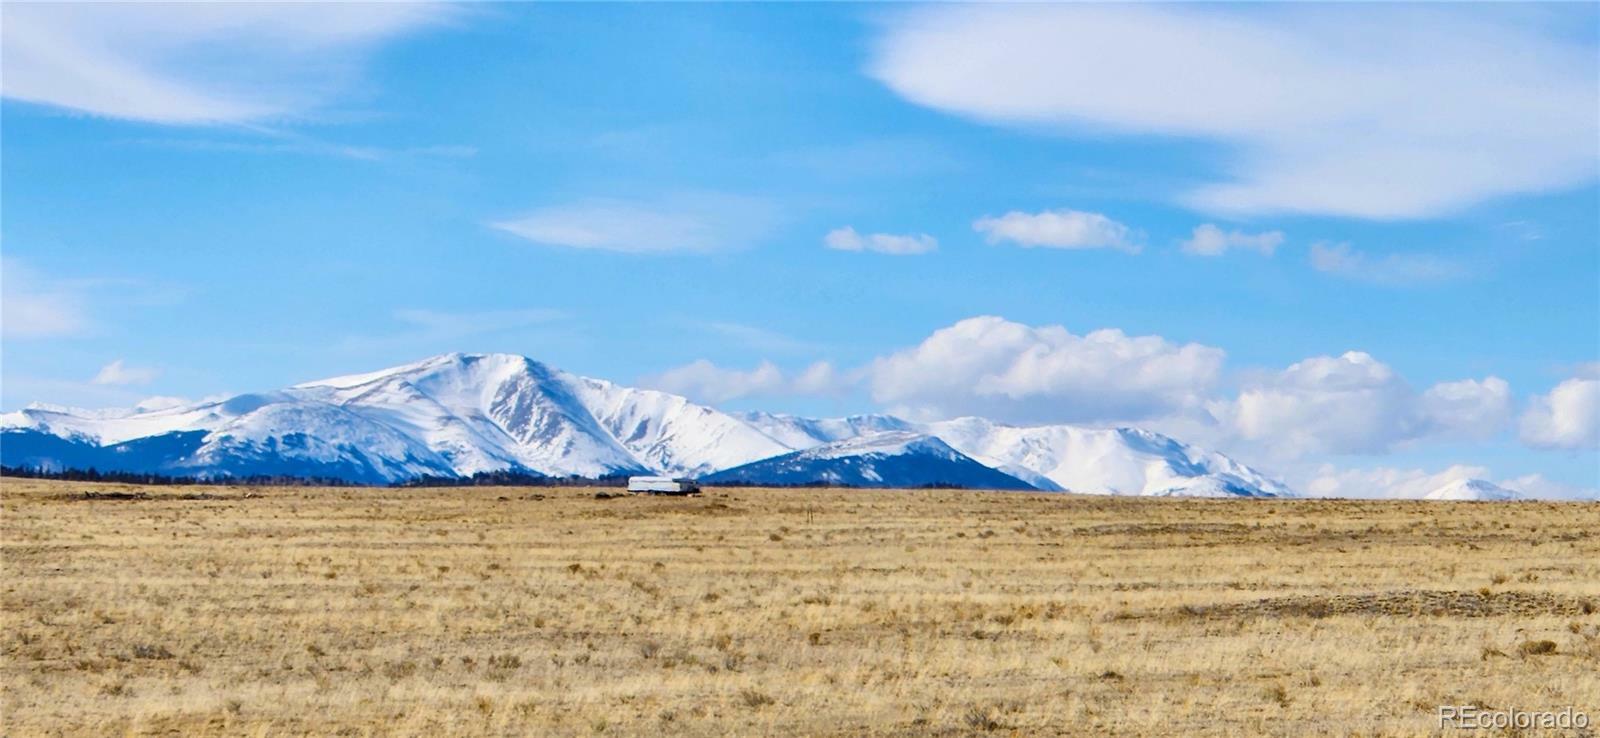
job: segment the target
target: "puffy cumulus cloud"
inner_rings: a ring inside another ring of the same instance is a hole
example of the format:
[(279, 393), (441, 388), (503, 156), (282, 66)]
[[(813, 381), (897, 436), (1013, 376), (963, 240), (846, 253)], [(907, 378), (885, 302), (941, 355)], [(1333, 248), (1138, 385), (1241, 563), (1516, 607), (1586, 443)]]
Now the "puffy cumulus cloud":
[(1079, 422), (1141, 419), (1172, 413), (1197, 404), (1216, 380), (1225, 357), (1223, 350), (1198, 344), (1176, 344), (1158, 336), (1129, 336), (1118, 330), (1098, 330), (1079, 337), (1061, 326), (1030, 326), (991, 316), (970, 318), (934, 332), (919, 345), (878, 358), (865, 368), (873, 398), (898, 412), (920, 417), (946, 417), (973, 414), (1014, 422)]
[(651, 201), (595, 200), (543, 207), (513, 218), (489, 223), (489, 227), (544, 245), (635, 254), (686, 253), (707, 253), (739, 249), (765, 234), (777, 215), (773, 206), (763, 199), (733, 195), (704, 193), (674, 196)]
[(1099, 213), (1063, 209), (1030, 213), (1012, 211), (998, 217), (984, 217), (974, 222), (974, 230), (983, 234), (989, 243), (1011, 242), (1024, 247), (1039, 247), (1069, 249), (1086, 249), (1107, 248), (1133, 252), (1139, 252), (1138, 236), (1127, 226)]
[(1485, 438), (1499, 431), (1509, 422), (1512, 411), (1512, 399), (1509, 384), (1500, 378), (1491, 376), (1481, 380), (1462, 380), (1435, 384), (1424, 391), (1417, 406), (1418, 412), (1426, 419), (1430, 432), (1443, 433), (1454, 437)]
[(3, 93), (6, 98), (118, 118), (165, 124), (237, 124), (304, 114), (354, 84), (353, 76), (362, 58), (383, 42), (444, 21), (457, 11), (439, 3), (354, 4), (240, 3), (184, 4), (8, 3), (0, 13), (0, 52), (5, 70)]
[(91, 380), (92, 384), (103, 385), (115, 385), (119, 386), (148, 384), (156, 379), (160, 373), (159, 369), (148, 367), (128, 366), (124, 360), (119, 358), (103, 366)]
[(712, 403), (760, 395), (837, 394), (863, 388), (880, 409), (921, 421), (974, 415), (1017, 424), (1137, 425), (1260, 463), (1303, 469), (1302, 460), (1320, 454), (1383, 454), (1433, 441), (1483, 441), (1499, 436), (1512, 426), (1514, 403), (1509, 383), (1495, 376), (1448, 381), (1415, 387), (1388, 365), (1363, 352), (1306, 358), (1279, 371), (1233, 373), (1223, 384), (1226, 354), (1221, 348), (1105, 329), (1078, 335), (1059, 325), (1033, 326), (993, 316), (977, 316), (934, 330), (919, 342), (842, 371), (823, 361), (795, 374), (766, 361), (750, 369), (729, 369), (701, 360), (645, 380), (647, 384)]
[(1354, 249), (1347, 243), (1318, 242), (1312, 245), (1308, 256), (1312, 267), (1318, 271), (1342, 277), (1381, 285), (1396, 286), (1446, 281), (1466, 276), (1467, 271), (1461, 263), (1433, 255), (1412, 253), (1393, 253), (1375, 257)]
[(1253, 234), (1238, 230), (1225, 231), (1216, 225), (1207, 223), (1196, 227), (1190, 239), (1181, 242), (1180, 247), (1185, 253), (1202, 256), (1219, 256), (1230, 250), (1252, 250), (1270, 257), (1285, 240), (1285, 235), (1280, 231), (1269, 231)]
[(644, 386), (684, 396), (696, 401), (715, 404), (750, 397), (788, 395), (820, 395), (837, 393), (847, 386), (848, 382), (829, 362), (817, 362), (795, 374), (787, 374), (772, 362), (764, 361), (751, 370), (722, 368), (709, 361), (702, 359), (640, 380)]
[(793, 394), (812, 395), (836, 394), (853, 385), (856, 379), (839, 372), (830, 362), (816, 362), (792, 377), (789, 383)]
[(1522, 441), (1528, 445), (1540, 448), (1576, 449), (1600, 447), (1600, 376), (1592, 375), (1572, 378), (1562, 382), (1547, 394), (1532, 398), (1521, 418), (1520, 433)]
[(830, 231), (824, 238), (824, 244), (827, 248), (844, 251), (870, 251), (894, 255), (914, 255), (927, 253), (937, 249), (937, 242), (933, 237), (926, 234), (896, 234), (880, 233), (860, 234), (852, 227), (846, 226)]
[(1349, 352), (1337, 357), (1314, 357), (1295, 363), (1283, 371), (1254, 382), (1241, 391), (1236, 400), (1220, 409), (1237, 437), (1265, 445), (1281, 455), (1297, 456), (1312, 452), (1381, 453), (1403, 443), (1429, 437), (1484, 438), (1501, 430), (1511, 415), (1511, 398), (1508, 384), (1497, 377), (1436, 384), (1420, 394), (1387, 365), (1362, 352)]
[(1178, 5), (1043, 4), (1039, 5), (943, 5), (906, 10), (888, 18), (867, 72), (911, 102), (985, 122), (1089, 136), (1120, 133), (1215, 141), (1228, 156), (1213, 181), (1180, 195), (1191, 206), (1223, 213), (1297, 212), (1377, 218), (1425, 217), (1456, 211), (1489, 198), (1569, 187), (1593, 180), (1600, 143), (1599, 93), (1592, 42), (1566, 31), (1591, 22), (1580, 7), (1535, 14), (1488, 7), (1375, 7), (1356, 14), (1318, 6), (1216, 8)]

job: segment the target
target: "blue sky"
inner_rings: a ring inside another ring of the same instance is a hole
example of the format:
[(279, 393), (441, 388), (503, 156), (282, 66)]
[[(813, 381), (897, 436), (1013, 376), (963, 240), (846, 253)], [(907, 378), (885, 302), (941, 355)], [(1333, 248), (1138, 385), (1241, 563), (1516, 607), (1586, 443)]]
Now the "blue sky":
[(277, 387), (453, 351), (515, 351), (585, 375), (674, 390), (723, 407), (828, 414), (882, 410), (930, 417), (977, 412), (1017, 422), (1127, 423), (1163, 430), (1272, 470), (1300, 488), (1388, 487), (1468, 474), (1558, 493), (1600, 487), (1600, 106), (1599, 24), (1594, 6), (1238, 6), (506, 5), (6, 7), (0, 199), (5, 307), (0, 403), (6, 411), (36, 401), (95, 407)]

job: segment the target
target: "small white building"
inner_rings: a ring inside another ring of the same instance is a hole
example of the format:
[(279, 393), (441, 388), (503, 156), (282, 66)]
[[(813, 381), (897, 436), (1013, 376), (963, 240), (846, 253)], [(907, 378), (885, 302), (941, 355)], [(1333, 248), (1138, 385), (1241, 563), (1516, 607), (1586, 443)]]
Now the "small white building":
[(637, 493), (666, 494), (697, 494), (701, 491), (695, 480), (688, 478), (680, 478), (653, 476), (634, 476), (628, 479), (628, 492)]

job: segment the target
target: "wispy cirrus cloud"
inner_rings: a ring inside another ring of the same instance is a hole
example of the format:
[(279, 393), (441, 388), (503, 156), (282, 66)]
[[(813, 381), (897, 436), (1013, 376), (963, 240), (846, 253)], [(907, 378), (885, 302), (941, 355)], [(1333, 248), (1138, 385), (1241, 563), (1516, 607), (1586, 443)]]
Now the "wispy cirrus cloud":
[(115, 326), (116, 319), (132, 311), (178, 304), (187, 298), (188, 289), (181, 285), (130, 276), (68, 275), (35, 269), (31, 261), (4, 255), (0, 260), (0, 336), (7, 340), (75, 339), (96, 336)]
[(153, 367), (142, 367), (128, 365), (124, 359), (119, 358), (112, 361), (102, 367), (89, 382), (98, 385), (124, 386), (148, 384), (156, 379), (160, 374), (160, 370)]
[(1347, 243), (1318, 242), (1312, 245), (1309, 254), (1310, 263), (1317, 271), (1359, 281), (1388, 286), (1403, 286), (1451, 281), (1466, 277), (1469, 272), (1461, 262), (1435, 255), (1418, 253), (1392, 253), (1375, 257), (1353, 248)]
[(1571, 187), (1595, 180), (1600, 152), (1600, 86), (1594, 42), (1566, 31), (1593, 23), (1586, 8), (1552, 9), (1542, 15), (1489, 7), (1385, 6), (1353, 14), (1313, 5), (1206, 8), (1185, 5), (999, 4), (926, 6), (890, 16), (868, 66), (868, 73), (911, 102), (986, 122), (1055, 133), (1101, 137), (1113, 133), (1218, 142), (1229, 157), (1211, 180), (1180, 195), (1191, 207), (1222, 213), (1313, 213), (1381, 219), (1425, 217), (1449, 213), (1490, 198)]
[(489, 222), (490, 227), (541, 245), (636, 254), (705, 253), (734, 250), (749, 246), (767, 233), (778, 215), (775, 205), (761, 198), (715, 193), (695, 193), (650, 200), (595, 199), (541, 207), (521, 215)]
[(1254, 251), (1270, 257), (1286, 238), (1281, 231), (1267, 231), (1254, 234), (1239, 230), (1224, 230), (1216, 225), (1208, 223), (1196, 227), (1193, 231), (1191, 237), (1180, 244), (1182, 251), (1191, 255), (1204, 256), (1219, 256), (1231, 250), (1245, 250)]
[(55, 279), (41, 273), (12, 257), (0, 257), (0, 334), (9, 339), (34, 339), (78, 336), (87, 332), (91, 326), (87, 296), (82, 288), (70, 281)]
[(180, 151), (252, 154), (269, 156), (294, 155), (329, 157), (371, 162), (378, 162), (408, 159), (470, 159), (479, 153), (476, 147), (464, 145), (426, 145), (397, 147), (345, 144), (326, 141), (285, 131), (256, 130), (257, 138), (232, 140), (215, 138), (146, 138), (128, 140), (127, 144)]
[(251, 124), (305, 115), (357, 84), (362, 60), (379, 44), (446, 21), (461, 11), (440, 3), (359, 3), (355, 4), (227, 3), (195, 4), (8, 3), (0, 8), (4, 74), (3, 93), (6, 98), (107, 117), (175, 125)]

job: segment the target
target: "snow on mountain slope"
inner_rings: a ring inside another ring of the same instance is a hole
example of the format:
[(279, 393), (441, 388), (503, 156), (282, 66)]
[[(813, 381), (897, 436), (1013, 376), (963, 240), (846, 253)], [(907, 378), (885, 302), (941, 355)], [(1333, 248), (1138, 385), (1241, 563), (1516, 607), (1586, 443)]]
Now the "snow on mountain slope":
[(340, 377), (297, 385), (290, 391), (353, 410), (422, 440), (431, 449), (448, 458), (453, 469), (463, 475), (502, 469), (521, 469), (551, 476), (600, 476), (650, 470), (604, 430), (572, 388), (576, 378), (521, 356), (447, 354), (381, 372)]
[(1127, 428), (1101, 429), (1061, 425), (1022, 427), (1005, 425), (981, 418), (969, 417), (923, 425), (924, 430), (946, 441), (954, 448), (983, 463), (1004, 470), (1022, 470), (1042, 477), (1060, 489), (1072, 492), (1129, 495), (1243, 496), (1276, 497), (1293, 495), (1286, 486), (1221, 454), (1204, 451), (1154, 432)]
[(1446, 484), (1431, 491), (1421, 498), (1425, 500), (1446, 501), (1502, 501), (1520, 499), (1520, 495), (1513, 491), (1481, 479), (1461, 479)]
[(866, 487), (900, 487), (955, 486), (968, 488), (1025, 490), (1033, 488), (1029, 484), (984, 465), (960, 453), (936, 437), (907, 431), (885, 431), (871, 433), (828, 443), (740, 466), (707, 476), (704, 481), (788, 485), (827, 484)]
[(461, 474), (515, 466), (554, 476), (596, 476), (646, 471), (670, 474), (698, 474), (782, 453), (789, 449), (729, 415), (667, 393), (629, 388), (560, 371), (521, 356), (449, 354), (389, 370), (297, 385), (296, 389), (329, 391), (337, 402), (362, 408), (429, 440), (429, 445), (447, 455)]
[(322, 468), (326, 473), (307, 475), (344, 477), (353, 481), (388, 481), (426, 475), (449, 474), (450, 468), (442, 458), (417, 440), (344, 407), (319, 403), (273, 402), (238, 417), (208, 433), (200, 447), (188, 457), (173, 464), (173, 471), (191, 469), (211, 475), (294, 474), (298, 468)]
[(790, 449), (801, 449), (876, 432), (887, 431), (906, 431), (917, 430), (914, 424), (896, 417), (885, 415), (857, 415), (840, 418), (815, 419), (783, 414), (757, 412), (739, 413), (738, 418)]
[(211, 402), (149, 411), (137, 409), (88, 410), (36, 404), (17, 412), (0, 415), (0, 429), (27, 428), (66, 438), (81, 438), (105, 445), (182, 430), (208, 430), (218, 427), (237, 415), (222, 403)]
[[(160, 468), (130, 469), (166, 473), (220, 474), (291, 473), (283, 469), (317, 467), (318, 474), (360, 481), (397, 481), (421, 475), (466, 476), (482, 471), (509, 470), (553, 476), (601, 476), (642, 472), (699, 473), (783, 453), (789, 449), (733, 417), (669, 394), (630, 389), (565, 373), (521, 356), (447, 354), (385, 370), (302, 383), (281, 391), (240, 395), (226, 400), (152, 410), (82, 411), (38, 406), (0, 416), (0, 430), (49, 434), (90, 449), (180, 432), (204, 431), (204, 442), (191, 456), (176, 460), (163, 455)], [(29, 442), (36, 458), (42, 445)]]
[(785, 453), (792, 449), (736, 418), (705, 406), (695, 404), (682, 397), (663, 392), (622, 387), (602, 380), (575, 377), (575, 391), (604, 429), (650, 469), (677, 475), (698, 475)]

